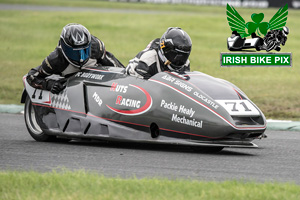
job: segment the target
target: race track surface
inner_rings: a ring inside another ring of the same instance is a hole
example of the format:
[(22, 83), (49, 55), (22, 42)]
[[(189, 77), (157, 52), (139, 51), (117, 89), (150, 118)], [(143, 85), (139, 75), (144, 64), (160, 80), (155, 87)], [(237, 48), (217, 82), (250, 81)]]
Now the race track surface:
[(300, 132), (267, 131), (268, 138), (254, 142), (260, 146), (256, 149), (225, 149), (221, 152), (216, 154), (207, 154), (195, 153), (188, 148), (169, 146), (114, 143), (98, 142), (99, 141), (85, 142), (74, 141), (67, 143), (44, 143), (34, 141), (28, 133), (23, 119), (23, 115), (19, 114), (0, 114), (0, 170), (33, 170), (41, 172), (64, 169), (77, 170), (83, 169), (87, 171), (97, 172), (106, 176), (136, 177), (140, 178), (147, 177), (155, 177), (204, 180), (213, 180), (217, 181), (230, 180), (253, 180), (261, 182), (269, 181), (284, 182), (292, 182), (300, 184)]

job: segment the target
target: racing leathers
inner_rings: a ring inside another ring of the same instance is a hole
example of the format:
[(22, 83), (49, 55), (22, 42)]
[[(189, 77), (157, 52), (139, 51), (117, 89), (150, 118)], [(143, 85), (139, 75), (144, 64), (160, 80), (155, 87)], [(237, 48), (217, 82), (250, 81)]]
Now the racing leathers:
[(58, 81), (54, 81), (50, 79), (45, 78), (49, 76), (55, 74), (62, 76), (66, 78), (75, 73), (80, 71), (86, 67), (97, 66), (105, 66), (124, 67), (118, 59), (114, 57), (114, 55), (106, 50), (103, 42), (96, 37), (91, 34), (91, 55), (87, 63), (82, 66), (81, 68), (73, 66), (65, 57), (63, 54), (62, 49), (60, 44), (56, 47), (54, 51), (49, 54), (43, 61), (41, 65), (35, 68), (32, 68), (28, 73), (27, 80), (30, 85), (35, 88), (39, 89), (48, 90), (55, 94), (57, 94), (63, 89), (63, 85)]
[[(137, 78), (149, 79), (149, 78), (157, 73), (164, 71), (176, 71), (172, 67), (170, 63), (166, 62), (165, 63), (162, 59), (161, 51), (159, 49), (159, 43), (160, 39), (158, 38), (153, 40), (152, 40), (145, 49), (137, 54), (134, 58), (129, 61), (129, 63), (126, 68), (126, 73), (132, 76), (139, 77)], [(176, 70), (181, 72), (186, 71), (190, 71), (190, 64), (189, 60), (187, 60), (180, 70)]]

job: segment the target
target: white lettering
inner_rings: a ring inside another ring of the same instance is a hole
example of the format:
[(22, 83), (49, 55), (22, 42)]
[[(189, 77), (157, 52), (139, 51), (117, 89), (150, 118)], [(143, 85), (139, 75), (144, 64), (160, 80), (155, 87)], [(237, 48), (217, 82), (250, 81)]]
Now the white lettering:
[(209, 105), (215, 108), (216, 109), (220, 106), (214, 103), (216, 102), (214, 102), (206, 97), (200, 94), (196, 91), (194, 93), (195, 97), (196, 96), (201, 99), (201, 100), (205, 102)]
[(227, 58), (226, 56), (226, 63), (232, 63), (231, 60), (232, 58), (228, 56)]
[(84, 72), (83, 73), (81, 72), (79, 73), (78, 74), (77, 72), (76, 77), (86, 78), (98, 80), (102, 80), (104, 76), (104, 75), (90, 73)]
[(190, 86), (189, 86), (186, 84), (178, 80), (176, 80), (174, 84), (177, 85), (182, 88), (189, 92), (191, 92), (191, 90), (194, 89)]
[(172, 82), (176, 81), (174, 80), (176, 79), (168, 75), (166, 75), (161, 78), (164, 79), (168, 81)]
[(94, 91), (93, 97), (96, 102), (97, 102), (100, 107), (101, 107), (101, 106), (103, 102), (99, 95), (95, 92)]
[(283, 57), (284, 59), (283, 63), (289, 63), (289, 62), (288, 58), (290, 57)]
[(180, 105), (178, 112), (188, 115), (189, 117), (193, 117), (193, 116), (195, 112), (192, 108), (188, 109), (183, 106), (184, 105)]
[(241, 57), (241, 63), (247, 63), (247, 57)]
[(195, 120), (196, 119), (188, 119), (184, 117), (186, 116), (180, 117), (176, 114), (173, 114), (171, 120), (172, 121), (176, 122), (177, 123), (183, 124), (196, 127), (198, 128), (202, 128), (203, 123), (202, 119), (200, 122)]
[(141, 104), (141, 101), (137, 100), (136, 100), (125, 98), (122, 97), (124, 96), (118, 95), (115, 103), (118, 105), (126, 106), (127, 107), (140, 108)]
[(275, 63), (278, 63), (276, 62), (280, 61), (280, 57), (277, 57), (276, 55), (275, 59)]
[(162, 100), (160, 106), (161, 107), (162, 107), (169, 110), (177, 111), (178, 110), (178, 106), (174, 103), (172, 102), (168, 103), (164, 100)]

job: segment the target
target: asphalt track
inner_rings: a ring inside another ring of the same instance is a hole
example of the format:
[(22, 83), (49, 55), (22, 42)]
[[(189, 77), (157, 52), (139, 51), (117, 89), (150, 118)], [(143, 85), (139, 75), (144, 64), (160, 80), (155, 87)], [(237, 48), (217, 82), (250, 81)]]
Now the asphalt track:
[(68, 143), (46, 143), (34, 141), (29, 134), (26, 129), (22, 114), (0, 114), (0, 170), (32, 170), (42, 172), (65, 169), (76, 170), (83, 170), (95, 172), (107, 176), (128, 178), (133, 177), (141, 178), (148, 177), (159, 177), (173, 179), (186, 179), (215, 181), (234, 180), (241, 180), (265, 182), (265, 181), (288, 182), (300, 184), (300, 132), (290, 131), (267, 131), (268, 138), (256, 141), (259, 146), (257, 149), (237, 149), (233, 148), (225, 149), (221, 152), (216, 154), (206, 154), (196, 153), (185, 147), (123, 143), (111, 143), (95, 141), (72, 141)]

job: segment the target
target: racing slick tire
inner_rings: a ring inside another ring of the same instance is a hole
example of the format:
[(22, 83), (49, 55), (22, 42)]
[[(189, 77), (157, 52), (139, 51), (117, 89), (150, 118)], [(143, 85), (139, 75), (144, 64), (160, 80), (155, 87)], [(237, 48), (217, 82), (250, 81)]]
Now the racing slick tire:
[(276, 43), (274, 41), (270, 41), (266, 46), (266, 51), (268, 52), (272, 50), (276, 47)]
[(36, 141), (43, 142), (67, 142), (71, 140), (72, 139), (62, 138), (58, 138), (55, 136), (48, 135), (43, 132), (38, 123), (36, 116), (35, 110), (29, 97), (27, 95), (25, 102), (24, 114), (25, 122), (27, 129), (30, 134)]

